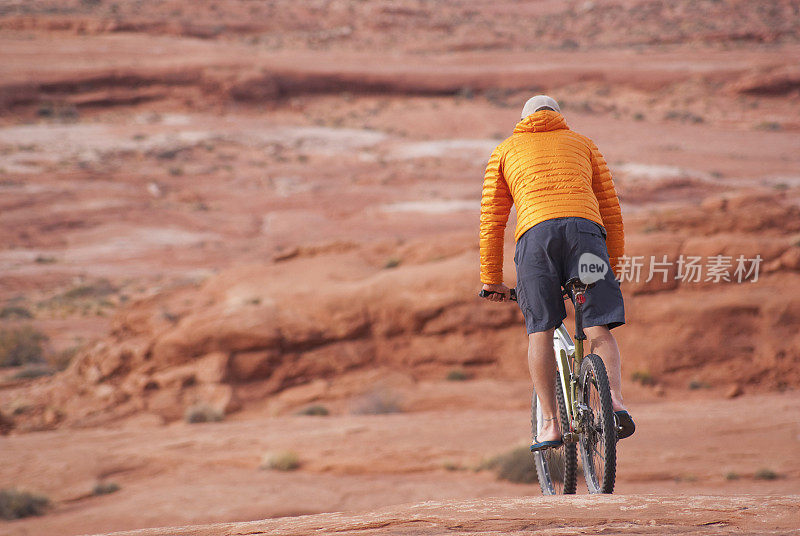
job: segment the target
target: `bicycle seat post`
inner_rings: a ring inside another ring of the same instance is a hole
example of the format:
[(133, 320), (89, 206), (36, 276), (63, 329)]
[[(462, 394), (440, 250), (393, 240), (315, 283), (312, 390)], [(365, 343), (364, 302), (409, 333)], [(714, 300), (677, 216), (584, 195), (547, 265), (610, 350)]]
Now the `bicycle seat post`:
[(576, 327), (575, 339), (579, 341), (583, 341), (587, 338), (584, 332), (583, 327), (582, 308), (585, 301), (585, 290), (574, 290), (575, 321), (575, 329)]

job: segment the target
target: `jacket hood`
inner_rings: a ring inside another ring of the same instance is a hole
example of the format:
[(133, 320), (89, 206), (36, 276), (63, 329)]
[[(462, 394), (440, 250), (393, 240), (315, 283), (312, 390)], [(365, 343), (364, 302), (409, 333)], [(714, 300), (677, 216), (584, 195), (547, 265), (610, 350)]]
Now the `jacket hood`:
[(532, 132), (542, 132), (563, 129), (568, 129), (565, 119), (559, 112), (548, 110), (541, 110), (530, 115), (518, 122), (514, 129), (514, 133)]

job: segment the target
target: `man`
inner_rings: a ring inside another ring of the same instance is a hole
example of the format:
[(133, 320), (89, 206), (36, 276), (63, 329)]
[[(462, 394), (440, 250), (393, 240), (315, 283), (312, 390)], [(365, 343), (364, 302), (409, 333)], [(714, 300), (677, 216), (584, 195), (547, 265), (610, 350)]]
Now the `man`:
[(531, 448), (537, 450), (559, 447), (563, 440), (558, 426), (554, 382), (557, 369), (553, 347), (553, 331), (566, 317), (561, 287), (569, 278), (578, 277), (578, 258), (585, 253), (592, 253), (610, 265), (606, 273), (586, 295), (584, 309), (584, 330), (590, 341), (590, 351), (602, 357), (607, 370), (620, 439), (630, 436), (636, 428), (624, 405), (621, 390), (620, 354), (611, 329), (624, 324), (624, 306), (619, 284), (614, 276), (616, 265), (624, 250), (624, 233), (620, 207), (609, 169), (595, 144), (588, 138), (569, 129), (555, 99), (539, 94), (527, 101), (512, 135), (498, 146), (491, 156), (485, 174), (481, 204), (480, 235), (481, 282), (491, 301), (502, 301), (509, 298), (509, 289), (503, 283), (503, 255), (504, 233), (512, 202), (517, 210), (516, 240), (517, 296), (529, 336), (528, 363), (534, 387), (540, 399), (544, 423)]

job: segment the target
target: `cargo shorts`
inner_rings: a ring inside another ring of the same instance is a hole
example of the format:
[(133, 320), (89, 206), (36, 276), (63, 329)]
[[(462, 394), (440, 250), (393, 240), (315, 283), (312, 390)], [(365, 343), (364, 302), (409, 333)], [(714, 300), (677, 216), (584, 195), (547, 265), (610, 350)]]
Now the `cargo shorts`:
[[(559, 326), (567, 316), (562, 293), (562, 285), (571, 278), (579, 276), (579, 258), (584, 253), (590, 253), (602, 259), (609, 265), (605, 228), (592, 221), (578, 217), (565, 217), (546, 220), (527, 230), (517, 241), (514, 260), (517, 268), (517, 291), (518, 303), (524, 317), (528, 334), (547, 330)], [(583, 312), (583, 326), (587, 327), (603, 325), (610, 329), (625, 324), (624, 305), (619, 283), (610, 267), (603, 278), (587, 291)]]

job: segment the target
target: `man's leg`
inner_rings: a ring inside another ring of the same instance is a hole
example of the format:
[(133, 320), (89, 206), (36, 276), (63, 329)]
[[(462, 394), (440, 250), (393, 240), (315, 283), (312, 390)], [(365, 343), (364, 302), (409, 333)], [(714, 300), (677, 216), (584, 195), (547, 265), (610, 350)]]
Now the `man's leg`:
[(584, 328), (585, 333), (590, 340), (590, 352), (599, 355), (603, 360), (608, 376), (612, 399), (613, 411), (626, 410), (621, 393), (621, 364), (620, 353), (616, 341), (614, 337), (606, 326), (594, 326)]
[(555, 378), (557, 370), (553, 345), (553, 329), (529, 334), (528, 361), (531, 378), (541, 406), (544, 421), (537, 437), (537, 441), (546, 441), (557, 440), (561, 438), (561, 434), (556, 417), (558, 413), (555, 394)]

